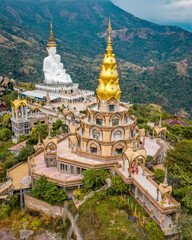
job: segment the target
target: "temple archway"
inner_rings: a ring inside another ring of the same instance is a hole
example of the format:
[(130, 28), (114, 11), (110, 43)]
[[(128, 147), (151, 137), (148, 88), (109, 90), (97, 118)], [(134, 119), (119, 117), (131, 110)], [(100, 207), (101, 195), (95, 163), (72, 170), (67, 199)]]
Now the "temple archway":
[(121, 116), (118, 114), (113, 114), (115, 115), (111, 116), (110, 121), (110, 126), (116, 126), (121, 125)]
[(88, 140), (87, 147), (87, 152), (94, 154), (96, 154), (100, 155), (101, 153), (101, 147), (99, 143), (95, 140), (90, 140), (89, 142)]
[(122, 140), (115, 142), (113, 146), (112, 147), (112, 153), (110, 154), (115, 155), (120, 155), (125, 151), (127, 146), (126, 147), (126, 142)]
[(146, 150), (135, 150), (131, 148), (128, 148), (123, 154), (123, 167), (125, 170), (126, 161), (128, 161), (129, 175), (130, 178), (132, 175), (132, 167), (134, 166), (138, 168), (138, 165), (141, 164), (143, 165), (143, 176), (145, 173), (145, 169), (144, 169), (147, 156)]
[(122, 127), (118, 127), (114, 129), (111, 134), (111, 141), (123, 140), (124, 138), (124, 129)]
[(105, 120), (104, 116), (100, 113), (96, 113), (94, 116), (94, 124), (97, 125), (101, 126), (105, 125)]
[(93, 126), (90, 130), (90, 138), (93, 138), (97, 140), (102, 141), (103, 139), (102, 133), (101, 129), (96, 126)]

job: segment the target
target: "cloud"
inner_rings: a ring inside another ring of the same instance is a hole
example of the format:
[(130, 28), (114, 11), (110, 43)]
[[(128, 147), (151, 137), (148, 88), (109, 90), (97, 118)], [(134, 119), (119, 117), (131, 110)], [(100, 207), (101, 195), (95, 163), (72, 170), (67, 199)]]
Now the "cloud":
[(181, 26), (187, 26), (192, 29), (192, 0), (112, 0), (115, 4), (122, 8), (138, 17), (151, 21), (162, 24), (173, 24)]

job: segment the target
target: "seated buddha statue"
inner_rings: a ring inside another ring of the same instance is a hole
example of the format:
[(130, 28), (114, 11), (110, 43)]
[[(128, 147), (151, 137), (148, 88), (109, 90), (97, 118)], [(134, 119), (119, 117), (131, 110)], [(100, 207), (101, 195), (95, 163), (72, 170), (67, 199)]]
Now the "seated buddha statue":
[(47, 84), (62, 84), (73, 83), (69, 74), (67, 74), (65, 69), (63, 69), (63, 64), (61, 63), (61, 59), (60, 55), (56, 54), (56, 44), (53, 37), (52, 27), (52, 23), (51, 26), (51, 31), (49, 43), (47, 45), (48, 56), (44, 59), (43, 65), (44, 77), (44, 82)]

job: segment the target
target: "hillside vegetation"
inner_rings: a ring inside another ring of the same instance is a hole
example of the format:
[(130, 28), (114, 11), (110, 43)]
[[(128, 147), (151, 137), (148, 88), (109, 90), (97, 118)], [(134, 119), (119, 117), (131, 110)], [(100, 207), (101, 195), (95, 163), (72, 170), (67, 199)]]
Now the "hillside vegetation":
[(58, 47), (58, 53), (61, 54), (64, 66), (71, 75), (74, 82), (78, 82), (81, 88), (85, 88), (95, 90), (98, 83), (99, 74), (103, 56), (105, 52), (106, 44), (108, 17), (111, 16), (113, 29), (112, 34), (113, 46), (118, 62), (118, 69), (120, 77), (120, 83), (122, 90), (122, 99), (128, 101), (132, 99), (136, 102), (141, 103), (156, 103), (161, 105), (173, 113), (182, 109), (191, 114), (192, 92), (191, 52), (192, 40), (192, 34), (177, 27), (162, 26), (142, 20), (124, 11), (108, 0), (85, 0), (81, 1), (73, 0), (44, 1), (14, 0), (1, 0), (0, 5), (0, 49), (2, 54), (0, 56), (0, 71), (1, 75), (10, 76), (20, 81), (31, 82), (41, 82), (43, 79), (42, 64), (43, 60), (47, 53), (45, 48), (49, 37), (49, 24), (53, 18), (54, 34)]

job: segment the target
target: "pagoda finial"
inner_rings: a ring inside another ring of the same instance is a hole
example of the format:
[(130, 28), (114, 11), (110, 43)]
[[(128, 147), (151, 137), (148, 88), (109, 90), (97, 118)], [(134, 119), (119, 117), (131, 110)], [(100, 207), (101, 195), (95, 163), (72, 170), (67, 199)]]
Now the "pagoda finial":
[(111, 30), (112, 32), (111, 23), (111, 18), (109, 18), (108, 33), (109, 31), (108, 40), (108, 44), (106, 50), (108, 55), (111, 55), (113, 50), (111, 43)]
[(56, 47), (56, 43), (54, 39), (53, 32), (52, 21), (50, 24), (50, 36), (49, 41), (47, 45), (48, 48), (52, 47)]
[(111, 19), (109, 18), (108, 32), (109, 32), (108, 38), (108, 42), (106, 50), (107, 54), (104, 55), (104, 59), (102, 65), (101, 73), (100, 74), (99, 85), (97, 89), (97, 95), (99, 99), (103, 101), (108, 100), (112, 98), (115, 98), (119, 100), (120, 98), (121, 93), (119, 85), (119, 78), (117, 70), (117, 66), (115, 56), (115, 54), (112, 54), (113, 50), (111, 42), (111, 29), (112, 31), (111, 24)]
[(166, 167), (165, 173), (164, 182), (163, 183), (163, 187), (167, 187), (168, 186), (167, 175), (167, 169)]

